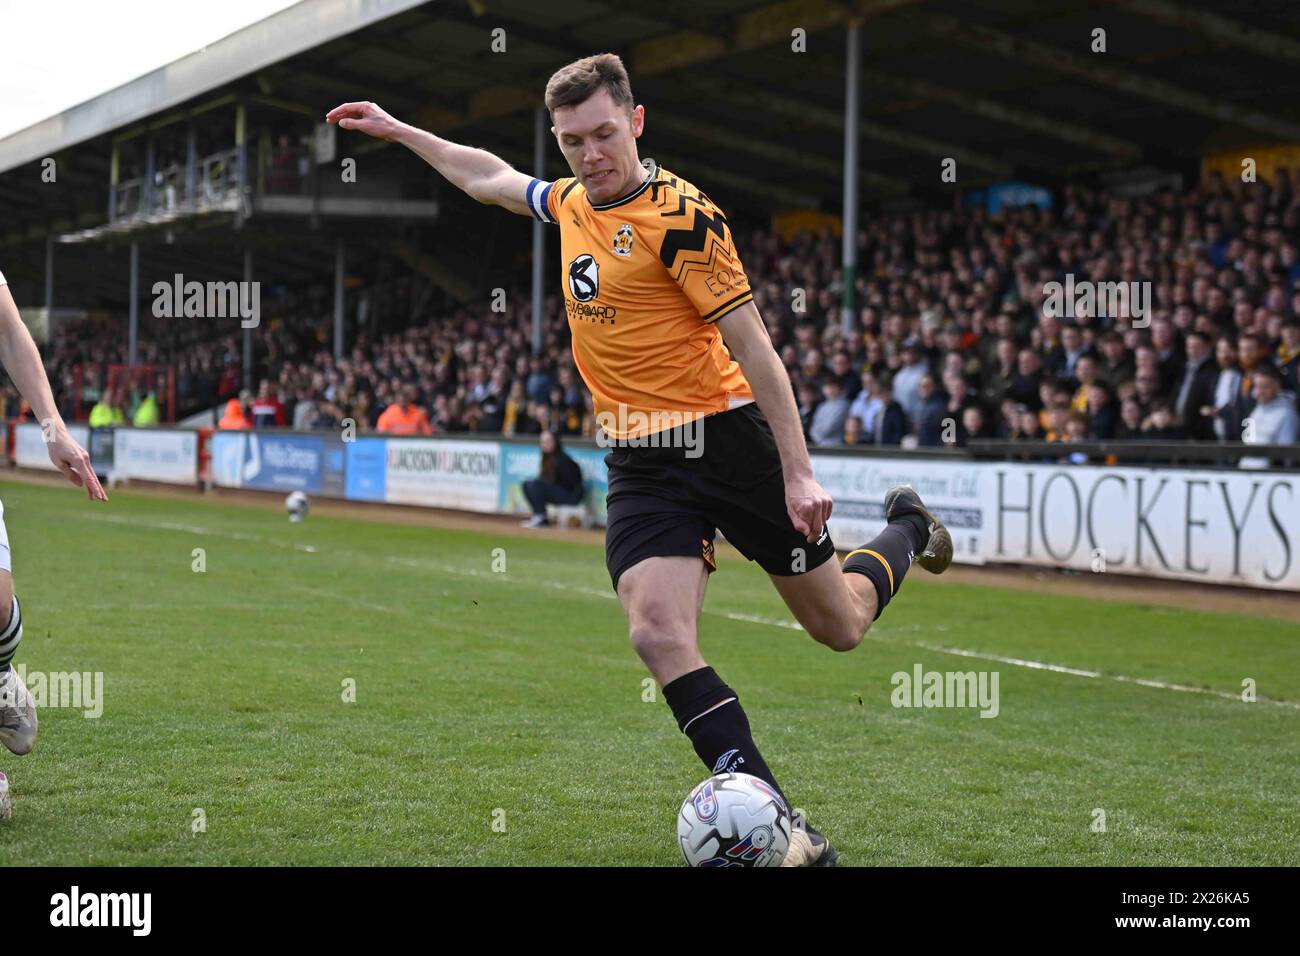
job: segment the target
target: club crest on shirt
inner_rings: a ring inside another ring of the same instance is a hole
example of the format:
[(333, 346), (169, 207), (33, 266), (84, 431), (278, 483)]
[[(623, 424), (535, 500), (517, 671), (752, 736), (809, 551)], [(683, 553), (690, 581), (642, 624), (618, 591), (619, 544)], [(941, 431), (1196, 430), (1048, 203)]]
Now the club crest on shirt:
[(629, 223), (624, 223), (619, 228), (613, 241), (613, 252), (617, 255), (624, 258), (630, 257), (634, 239), (632, 227)]

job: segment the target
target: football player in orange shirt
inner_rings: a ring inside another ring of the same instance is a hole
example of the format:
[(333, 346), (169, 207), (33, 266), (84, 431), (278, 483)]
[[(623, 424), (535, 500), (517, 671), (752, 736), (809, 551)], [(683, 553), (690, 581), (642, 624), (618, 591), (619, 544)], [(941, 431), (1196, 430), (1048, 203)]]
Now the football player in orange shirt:
[[(838, 563), (827, 527), (833, 501), (814, 478), (789, 380), (755, 305), (725, 216), (704, 192), (650, 160), (641, 161), (636, 143), (645, 130), (645, 108), (634, 103), (625, 69), (617, 55), (603, 54), (574, 62), (553, 74), (545, 95), (555, 137), (573, 175), (548, 183), (519, 172), (488, 151), (463, 146), (400, 122), (372, 102), (349, 102), (329, 111), (327, 122), (408, 147), (475, 200), (558, 225), (561, 235), (562, 282), (576, 365), (593, 396), (599, 423), (609, 443), (606, 554), (612, 583), (629, 619), (632, 646), (659, 683), (680, 728), (711, 772), (743, 771), (779, 786), (756, 745), (737, 695), (701, 657), (698, 624), (718, 529), (747, 557), (763, 566), (794, 616), (813, 639), (839, 652), (855, 648), (902, 583), (913, 559), (935, 574), (952, 561), (952, 539), (909, 486), (890, 488), (882, 506), (887, 525), (880, 535)], [(838, 854), (819, 831), (796, 825), (784, 866), (833, 866)]]

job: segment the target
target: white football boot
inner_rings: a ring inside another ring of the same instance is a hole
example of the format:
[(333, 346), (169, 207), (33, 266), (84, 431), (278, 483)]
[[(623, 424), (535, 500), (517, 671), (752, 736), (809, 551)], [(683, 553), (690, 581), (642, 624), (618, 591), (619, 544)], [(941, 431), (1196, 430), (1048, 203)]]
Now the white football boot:
[(32, 750), (36, 741), (38, 724), (34, 699), (15, 670), (10, 666), (0, 677), (0, 741), (15, 755), (26, 755)]
[(11, 797), (9, 789), (9, 785), (5, 774), (0, 771), (0, 819), (7, 819), (11, 817), (12, 812)]
[(805, 825), (792, 827), (789, 845), (786, 856), (781, 866), (786, 867), (835, 867), (838, 861), (838, 853), (820, 832), (810, 828)]

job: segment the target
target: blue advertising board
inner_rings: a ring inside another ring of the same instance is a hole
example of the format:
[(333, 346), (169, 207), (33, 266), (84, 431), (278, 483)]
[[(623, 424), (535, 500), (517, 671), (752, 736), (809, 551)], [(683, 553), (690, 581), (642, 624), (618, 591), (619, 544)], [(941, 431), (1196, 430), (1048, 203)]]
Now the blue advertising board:
[(214, 433), (212, 440), (212, 476), (217, 484), (229, 487), (290, 491), (294, 490), (341, 497), (344, 493), (344, 443), (334, 436), (232, 431)]
[(345, 495), (349, 500), (384, 501), (386, 493), (387, 451), (388, 439), (362, 437), (346, 443), (345, 479)]

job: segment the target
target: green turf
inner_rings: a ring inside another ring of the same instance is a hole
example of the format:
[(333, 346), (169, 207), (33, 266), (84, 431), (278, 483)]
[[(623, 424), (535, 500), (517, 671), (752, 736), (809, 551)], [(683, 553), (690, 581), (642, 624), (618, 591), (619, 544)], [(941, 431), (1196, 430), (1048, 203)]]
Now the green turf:
[[(101, 671), (106, 677), (103, 717), (89, 720), (70, 708), (46, 708), (37, 752), (23, 759), (0, 753), (15, 794), (14, 819), (0, 825), (7, 861), (31, 864), (680, 864), (673, 828), (678, 802), (705, 774), (661, 699), (643, 701), (644, 671), (629, 646), (598, 547), (531, 537), (458, 532), (313, 515), (299, 526), (268, 508), (118, 491), (107, 506), (92, 506), (69, 490), (8, 483), (1, 487), (27, 629), (19, 659), (32, 671)], [(1300, 864), (1300, 624), (927, 581), (919, 568), (860, 649), (836, 655), (791, 629), (738, 617), (790, 620), (765, 577), (755, 566), (724, 557), (711, 585), (701, 634), (706, 657), (741, 694), (763, 751), (789, 795), (840, 848), (843, 864)], [(926, 670), (998, 670), (1001, 714), (982, 720), (973, 710), (892, 708), (890, 675), (920, 662)], [(1247, 702), (1115, 681), (1112, 674), (1237, 693), (1248, 676), (1271, 701)], [(1103, 672), (1093, 679), (958, 655), (953, 649)], [(205, 548), (206, 573), (193, 572), (193, 548)], [(1094, 807), (1106, 811), (1106, 832), (1092, 832)], [(195, 807), (206, 813), (206, 832), (191, 832)], [(341, 700), (346, 678), (356, 680), (356, 703)], [(506, 573), (493, 572), (494, 548), (504, 548)]]

